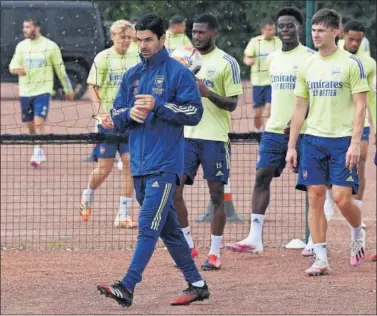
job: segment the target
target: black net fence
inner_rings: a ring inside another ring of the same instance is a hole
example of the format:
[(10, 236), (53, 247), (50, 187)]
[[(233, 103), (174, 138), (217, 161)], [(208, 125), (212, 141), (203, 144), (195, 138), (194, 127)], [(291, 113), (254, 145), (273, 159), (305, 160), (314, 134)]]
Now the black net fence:
[[(87, 185), (89, 175), (96, 166), (95, 162), (82, 161), (90, 155), (94, 145), (103, 142), (117, 142), (121, 139), (94, 133), (83, 134), (61, 135), (54, 134), (38, 135), (21, 135), (1, 134), (1, 247), (21, 249), (81, 249), (126, 249), (135, 247), (137, 229), (114, 228), (114, 219), (118, 210), (122, 170), (118, 169), (116, 160), (113, 170), (101, 187), (95, 192), (92, 218), (87, 222), (82, 221), (79, 213), (81, 194)], [(230, 133), (232, 152), (230, 185), (226, 188), (227, 196), (226, 200), (227, 222), (223, 242), (234, 242), (244, 238), (248, 234), (250, 225), (251, 199), (255, 176), (255, 167), (258, 156), (258, 146), (259, 134), (251, 133)], [(266, 217), (263, 238), (266, 246), (278, 247), (282, 246), (294, 238), (305, 239), (305, 194), (294, 189), (295, 175), (289, 171), (285, 171), (282, 176), (273, 182), (271, 190), (271, 201)], [(185, 195), (193, 237), (198, 247), (207, 247), (210, 242), (210, 226), (209, 195), (206, 181), (202, 179), (201, 170), (193, 187), (186, 186)], [(42, 146), (47, 159), (37, 169), (30, 168), (29, 161), (35, 145)], [(129, 214), (137, 222), (139, 206), (134, 198)]]

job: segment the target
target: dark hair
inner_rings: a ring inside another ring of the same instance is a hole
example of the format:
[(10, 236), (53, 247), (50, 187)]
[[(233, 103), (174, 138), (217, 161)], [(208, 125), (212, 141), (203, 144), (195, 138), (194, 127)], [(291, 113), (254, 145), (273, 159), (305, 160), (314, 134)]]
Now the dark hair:
[(185, 23), (185, 18), (179, 15), (176, 15), (172, 17), (169, 22), (169, 26), (175, 25), (177, 24), (181, 24)]
[(139, 31), (149, 30), (156, 35), (159, 40), (165, 33), (165, 24), (162, 18), (158, 15), (154, 13), (149, 13), (139, 18), (135, 26), (135, 31)]
[(265, 27), (266, 25), (270, 25), (274, 26), (275, 24), (275, 23), (272, 19), (268, 18), (261, 21), (263, 22), (260, 23), (260, 27), (261, 29)]
[(347, 33), (350, 31), (362, 32), (365, 33), (365, 26), (360, 22), (355, 20), (347, 22), (344, 26), (344, 32)]
[(344, 17), (342, 15), (341, 19), (341, 23), (344, 25), (353, 19), (351, 18), (353, 17), (348, 16)]
[(26, 18), (24, 21), (32, 23), (34, 26), (39, 27), (40, 27), (41, 24), (40, 21), (34, 18)]
[(320, 24), (324, 24), (328, 27), (339, 28), (341, 20), (341, 16), (340, 15), (337, 11), (332, 9), (324, 8), (325, 9), (320, 9), (313, 17), (311, 23), (312, 21), (312, 25)]
[(207, 24), (209, 29), (216, 30), (218, 29), (218, 22), (216, 17), (211, 14), (207, 13), (202, 13), (204, 14), (201, 14), (194, 19), (194, 23), (198, 23)]
[(285, 7), (278, 12), (276, 16), (276, 20), (277, 20), (282, 16), (292, 16), (298, 21), (300, 25), (302, 25), (304, 21), (303, 17), (300, 11), (293, 7)]

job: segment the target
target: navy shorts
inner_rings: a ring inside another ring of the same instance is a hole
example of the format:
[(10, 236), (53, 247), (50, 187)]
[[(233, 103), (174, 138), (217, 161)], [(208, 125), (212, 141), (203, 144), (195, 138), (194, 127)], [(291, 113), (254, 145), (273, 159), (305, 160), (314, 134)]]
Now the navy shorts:
[(356, 167), (349, 169), (345, 167), (346, 155), (351, 141), (351, 137), (328, 138), (309, 135), (304, 135), (301, 144), (301, 158), (298, 182), (296, 188), (305, 191), (307, 186), (314, 185), (327, 185), (325, 186), (336, 185), (346, 187), (351, 187), (353, 190), (353, 195), (357, 193), (359, 185), (359, 181)]
[(266, 103), (271, 103), (271, 85), (266, 85), (268, 86), (253, 86), (253, 103), (254, 101), (253, 107), (255, 108), (259, 108), (265, 106)]
[(20, 97), (21, 110), (22, 118), (22, 122), (28, 122), (33, 121), (34, 117), (41, 117), (46, 120), (49, 110), (50, 94), (46, 93), (47, 94), (43, 94), (31, 97)]
[(361, 140), (364, 141), (370, 142), (369, 141), (370, 131), (370, 127), (368, 126), (369, 127), (365, 127), (364, 126), (362, 135)]
[[(276, 167), (275, 177), (279, 177), (284, 169), (286, 165), (286, 157), (288, 146), (289, 139), (289, 135), (269, 132), (265, 132), (262, 134), (261, 141), (259, 147), (259, 155), (256, 167), (257, 169), (261, 168)], [(299, 135), (296, 145), (297, 157), (297, 161), (299, 165), (301, 150), (301, 143), (302, 135)], [(298, 165), (296, 168), (296, 172), (298, 172)]]
[[(96, 145), (93, 151), (93, 157), (96, 161), (98, 159), (115, 158), (117, 151), (119, 152), (120, 156), (121, 156), (126, 153), (129, 153), (129, 143), (109, 143), (103, 142), (105, 143), (100, 143)], [(113, 129), (108, 130), (103, 128), (99, 123), (98, 127), (98, 131), (99, 133), (110, 134), (110, 135), (115, 133)]]
[(220, 181), (227, 184), (230, 172), (230, 161), (231, 155), (230, 142), (213, 141), (209, 140), (193, 139), (185, 139), (184, 166), (184, 173), (189, 177), (185, 184), (192, 185), (200, 165), (202, 165), (204, 175), (203, 178), (209, 181)]

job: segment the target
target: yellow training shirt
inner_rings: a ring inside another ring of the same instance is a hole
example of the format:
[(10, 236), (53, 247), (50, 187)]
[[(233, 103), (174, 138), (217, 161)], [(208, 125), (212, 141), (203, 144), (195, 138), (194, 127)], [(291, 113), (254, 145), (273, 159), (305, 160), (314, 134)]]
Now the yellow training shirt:
[(126, 71), (140, 62), (139, 55), (134, 52), (127, 51), (125, 54), (118, 54), (113, 47), (111, 47), (99, 53), (95, 58), (87, 80), (88, 84), (94, 85), (99, 87), (99, 98), (103, 109), (106, 113), (110, 113), (112, 106), (122, 80), (122, 76)]
[(175, 49), (179, 48), (192, 47), (192, 43), (188, 37), (185, 33), (182, 33), (174, 34), (169, 31), (166, 32), (166, 37), (165, 46), (169, 53), (170, 56)]
[[(272, 96), (271, 111), (271, 115), (267, 122), (265, 130), (269, 132), (283, 134), (283, 131), (288, 122), (291, 118), (296, 98), (294, 91), (296, 83), (297, 70), (316, 52), (311, 49), (300, 44), (299, 46), (290, 51), (282, 51), (282, 50), (271, 53), (268, 59), (270, 64), (269, 71), (271, 78)], [(303, 134), (305, 127), (305, 123), (301, 132)]]
[(295, 95), (308, 99), (310, 106), (305, 134), (324, 137), (331, 137), (335, 138), (339, 137), (352, 136), (354, 115), (353, 94), (363, 92), (369, 91), (366, 73), (360, 59), (345, 51), (338, 49), (331, 55), (323, 57), (316, 53), (301, 67), (298, 73), (295, 90)]
[(53, 92), (54, 78), (54, 69), (62, 85), (65, 93), (72, 93), (72, 87), (64, 65), (60, 49), (56, 43), (43, 36), (41, 36), (35, 39), (26, 39), (20, 42), (16, 47), (14, 55), (9, 66), (10, 71), (13, 72), (13, 69), (20, 67), (24, 67), (26, 74), (25, 76), (19, 76), (19, 84), (20, 96), (25, 97), (30, 97)]
[(251, 82), (253, 86), (265, 86), (271, 84), (270, 76), (268, 71), (269, 65), (267, 60), (267, 56), (271, 53), (278, 50), (282, 49), (282, 43), (280, 39), (275, 36), (272, 40), (267, 40), (262, 36), (258, 36), (251, 39), (246, 48), (243, 54), (248, 57), (253, 57), (255, 61), (253, 66), (251, 68)]
[[(216, 47), (212, 52), (202, 56), (203, 60), (203, 64), (197, 76), (206, 86), (210, 90), (219, 95), (228, 97), (241, 95), (243, 93), (240, 75), (240, 67), (236, 60), (232, 57)], [(207, 98), (202, 98), (204, 112), (200, 123), (196, 126), (185, 126), (184, 133), (186, 138), (210, 140), (228, 142), (228, 134), (231, 129), (231, 113), (218, 107)]]

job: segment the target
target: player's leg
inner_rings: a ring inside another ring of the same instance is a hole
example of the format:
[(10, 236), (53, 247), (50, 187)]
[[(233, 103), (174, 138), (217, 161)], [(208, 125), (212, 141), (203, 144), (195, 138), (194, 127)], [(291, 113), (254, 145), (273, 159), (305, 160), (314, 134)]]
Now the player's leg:
[(323, 138), (309, 135), (305, 135), (302, 139), (301, 144), (301, 152), (300, 167), (298, 179), (297, 189), (308, 191), (309, 212), (308, 217), (309, 227), (313, 243), (313, 248), (316, 258), (314, 263), (310, 268), (306, 270), (306, 274), (310, 276), (325, 275), (330, 272), (327, 255), (327, 245), (326, 241), (327, 223), (324, 211), (324, 204), (327, 186), (329, 182), (328, 165), (329, 167), (329, 153)]
[(263, 131), (263, 120), (262, 116), (265, 103), (264, 96), (264, 87), (262, 86), (253, 86), (253, 98), (254, 118), (254, 131), (258, 133), (262, 133)]
[[(371, 258), (372, 261), (377, 261), (377, 255), (376, 253), (372, 255)], [(375, 166), (377, 166), (377, 150), (375, 153), (374, 162)], [(376, 137), (377, 139), (377, 134)]]
[(116, 152), (116, 144), (107, 144), (103, 143), (96, 146), (96, 154), (98, 158), (97, 166), (92, 172), (89, 177), (87, 188), (83, 191), (81, 199), (80, 210), (80, 214), (83, 221), (89, 221), (91, 217), (93, 210), (93, 206), (94, 196), (95, 192), (105, 180), (111, 172), (113, 168), (113, 160), (115, 156)]
[[(358, 192), (354, 197), (354, 203), (362, 210), (362, 201), (365, 189), (366, 184), (365, 175), (365, 166), (368, 153), (370, 131), (370, 127), (364, 127), (363, 134), (362, 133), (361, 143), (360, 160), (358, 164), (358, 173), (360, 186)], [(330, 221), (334, 213), (334, 205), (333, 196), (331, 188), (327, 188), (326, 197), (324, 209), (327, 220)], [(363, 228), (367, 228), (364, 222), (362, 222)]]
[(262, 234), (265, 214), (270, 201), (270, 187), (273, 177), (279, 177), (285, 166), (285, 159), (288, 141), (288, 135), (266, 132), (264, 132), (262, 136), (259, 148), (259, 158), (257, 164), (255, 183), (252, 196), (252, 209), (250, 227), (250, 231), (248, 237), (236, 243), (226, 244), (225, 247), (230, 250), (237, 252), (244, 252), (259, 253), (263, 252)]
[(211, 246), (207, 258), (204, 262), (201, 267), (205, 271), (218, 270), (221, 268), (220, 251), (221, 245), (222, 243), (224, 230), (226, 222), (226, 217), (224, 205), (224, 183), (219, 181), (207, 181), (210, 195), (211, 202), (213, 206), (213, 213), (211, 223)]
[(170, 254), (178, 267), (183, 273), (185, 279), (189, 286), (184, 292), (183, 295), (175, 299), (170, 303), (173, 305), (185, 305), (194, 301), (203, 300), (209, 298), (209, 294), (208, 287), (199, 272), (191, 255), (190, 249), (183, 235), (178, 222), (175, 209), (174, 210), (173, 201), (168, 201), (170, 209), (167, 216), (164, 226), (161, 231), (161, 238), (164, 242)]
[[(96, 162), (97, 160), (95, 151), (95, 147), (94, 145), (91, 153), (87, 158), (86, 156), (83, 160), (83, 162)], [(95, 124), (94, 127), (93, 131), (94, 133), (98, 133), (98, 124)]]
[[(120, 282), (124, 288), (132, 294), (136, 286), (142, 279), (142, 274), (144, 270), (151, 258), (162, 229), (165, 227), (169, 212), (172, 211), (172, 202), (177, 178), (176, 174), (162, 173), (150, 176), (144, 178), (145, 184), (145, 196), (139, 216), (139, 232), (136, 246), (129, 268), (124, 277)], [(162, 238), (166, 241), (169, 251), (177, 261), (177, 264), (184, 274), (187, 281), (191, 284), (198, 282), (203, 281), (191, 257), (189, 248), (183, 236), (179, 230), (179, 226), (175, 218), (174, 228), (169, 220), (169, 225), (164, 231)], [(169, 235), (173, 232), (173, 236)]]
[(194, 245), (191, 230), (188, 219), (188, 211), (183, 195), (184, 189), (184, 185), (192, 185), (196, 176), (199, 165), (198, 150), (196, 140), (186, 139), (185, 140), (184, 170), (184, 173), (181, 179), (181, 185), (177, 186), (175, 190), (174, 197), (174, 203), (177, 214), (178, 220), (183, 234), (189, 246), (192, 250), (192, 256), (194, 257), (198, 255), (198, 253)]
[[(132, 305), (133, 299), (133, 290), (126, 288), (124, 284), (120, 281), (113, 284), (109, 285), (102, 283), (97, 286), (97, 288), (100, 292), (100, 293), (117, 301), (120, 305), (124, 307), (128, 307)], [(145, 192), (146, 182), (145, 177), (134, 177), (133, 180), (136, 194), (136, 198), (140, 206), (142, 206), (145, 198)], [(140, 221), (140, 216), (139, 219)]]
[(221, 268), (220, 254), (220, 250), (223, 238), (223, 234), (226, 222), (226, 217), (224, 203), (224, 186), (228, 181), (230, 173), (231, 151), (229, 142), (202, 140), (197, 140), (199, 159), (202, 165), (204, 177), (207, 181), (211, 202), (213, 206), (213, 213), (211, 223), (211, 245), (208, 257), (201, 266), (203, 270), (217, 270)]
[(316, 257), (317, 262), (305, 272), (310, 276), (323, 275), (329, 272), (328, 264), (327, 249), (326, 235), (327, 231), (327, 221), (323, 210), (324, 205), (326, 190), (326, 185), (312, 185), (307, 187), (308, 192), (309, 210), (308, 218), (309, 228), (311, 235), (313, 251)]
[(365, 250), (364, 231), (361, 224), (361, 210), (353, 201), (352, 194), (356, 194), (359, 186), (357, 168), (350, 169), (346, 168), (344, 163), (346, 159), (346, 155), (350, 144), (350, 137), (343, 137), (341, 138), (329, 140), (331, 151), (331, 157), (329, 169), (330, 173), (330, 182), (333, 186), (333, 195), (334, 201), (352, 228), (351, 245), (351, 252), (350, 259), (351, 265), (356, 266), (362, 263), (365, 258)]
[[(29, 134), (35, 134), (34, 117), (34, 111), (32, 99), (31, 97), (20, 97), (21, 116), (22, 122), (26, 124), (28, 128)], [(34, 167), (34, 153), (31, 157), (30, 162), (30, 166)]]
[(129, 228), (133, 228), (137, 227), (137, 223), (133, 221), (130, 215), (129, 216), (129, 211), (132, 207), (132, 202), (133, 184), (130, 167), (130, 159), (128, 147), (128, 144), (119, 144), (119, 151), (123, 167), (122, 170), (121, 190), (120, 194), (119, 209), (114, 222), (115, 227)]
[[(364, 127), (363, 133), (360, 146), (360, 159), (357, 167), (357, 171), (359, 179), (359, 186), (357, 194), (356, 194), (352, 197), (354, 198), (354, 202), (362, 211), (362, 202), (365, 190), (366, 185), (365, 170), (366, 162), (368, 154), (369, 140), (370, 131), (370, 127)], [(363, 227), (365, 227), (365, 224), (363, 224)]]
[[(324, 212), (327, 223), (331, 221), (334, 211), (334, 207), (333, 205), (334, 203), (332, 199), (332, 192), (331, 188), (327, 188), (326, 192), (326, 196), (324, 204)], [(305, 247), (302, 251), (301, 254), (305, 257), (310, 257), (315, 255), (313, 245), (313, 240), (311, 234), (309, 234), (308, 241)], [(299, 157), (298, 158), (298, 162), (300, 161), (301, 155), (301, 147), (302, 135), (300, 135), (297, 145), (296, 149)], [(297, 173), (299, 170), (299, 168), (296, 168)], [(328, 198), (328, 197), (330, 193), (331, 199)]]
[(34, 119), (33, 119), (30, 121), (26, 122), (29, 133), (29, 134), (33, 135), (36, 134), (34, 122)]
[[(50, 94), (43, 94), (37, 96), (33, 98), (34, 120), (33, 119), (34, 125), (35, 133), (39, 135), (44, 134), (45, 128), (45, 121), (46, 121), (49, 109)], [(35, 145), (34, 148), (33, 159), (30, 163), (35, 167), (40, 165), (42, 162), (47, 161), (43, 150), (39, 145)]]
[(360, 265), (365, 259), (365, 244), (364, 231), (361, 224), (361, 211), (358, 206), (353, 203), (352, 192), (352, 188), (348, 187), (333, 185), (333, 190), (334, 200), (343, 215), (351, 226), (351, 250), (350, 261), (351, 265), (356, 266)]
[[(27, 124), (29, 134), (33, 134), (32, 135), (36, 133), (35, 129), (34, 120), (34, 109), (33, 102), (34, 98), (30, 97), (20, 97), (21, 115), (22, 122)], [(33, 154), (31, 157), (30, 162), (30, 166), (35, 167), (39, 166), (38, 165), (35, 161), (34, 152), (36, 151), (35, 146)]]

